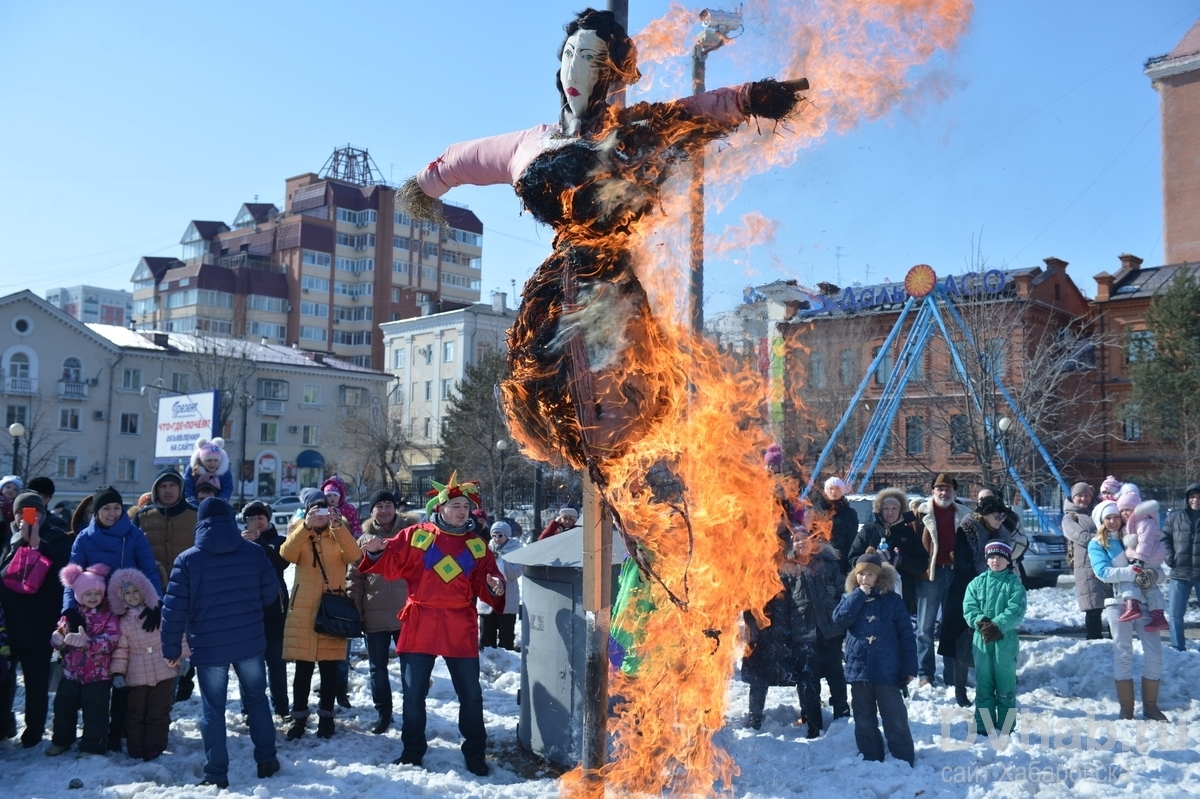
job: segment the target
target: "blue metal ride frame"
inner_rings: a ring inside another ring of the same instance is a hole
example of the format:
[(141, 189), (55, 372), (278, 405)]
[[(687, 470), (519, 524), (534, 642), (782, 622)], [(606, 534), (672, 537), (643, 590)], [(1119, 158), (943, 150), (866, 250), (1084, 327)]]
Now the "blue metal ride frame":
[[(1043, 529), (1061, 531), (1036, 503), (1008, 457), (1002, 438), (984, 412), (982, 403), (938, 308), (939, 303), (947, 309), (969, 346), (976, 348), (975, 341), (958, 312), (948, 300), (939, 286), (923, 300), (922, 306), (906, 339), (863, 438), (855, 452), (847, 474), (847, 483), (854, 488), (858, 471), (870, 450), (875, 451), (857, 486), (858, 491), (864, 490), (886, 447), (887, 435), (898, 411), (906, 387), (917, 359), (931, 338), (935, 323), (946, 342), (954, 365), (968, 389), (968, 394), (994, 442), (1004, 468), (1012, 479), (1027, 506), (1035, 513)], [(838, 437), (851, 417), (883, 358), (897, 336), (915, 301), (909, 297), (894, 327), (877, 354), (815, 464), (801, 497), (807, 497)], [(1065, 494), (1070, 493), (1067, 485), (1031, 426), (998, 376), (992, 375), (993, 382), (1010, 407)]]

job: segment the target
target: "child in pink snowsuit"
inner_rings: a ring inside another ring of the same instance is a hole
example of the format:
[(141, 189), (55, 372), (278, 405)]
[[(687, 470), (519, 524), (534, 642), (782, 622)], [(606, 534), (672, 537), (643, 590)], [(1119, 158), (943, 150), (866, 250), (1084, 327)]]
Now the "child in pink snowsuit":
[(1127, 532), (1123, 539), (1126, 557), (1130, 565), (1140, 572), (1136, 582), (1123, 582), (1118, 584), (1119, 595), (1125, 601), (1125, 609), (1118, 620), (1123, 622), (1135, 620), (1142, 617), (1141, 603), (1145, 603), (1150, 613), (1150, 621), (1145, 628), (1149, 633), (1169, 629), (1169, 624), (1165, 618), (1163, 598), (1160, 590), (1151, 576), (1157, 574), (1166, 556), (1165, 547), (1161, 539), (1159, 520), (1159, 504), (1152, 499), (1138, 503), (1127, 522)]

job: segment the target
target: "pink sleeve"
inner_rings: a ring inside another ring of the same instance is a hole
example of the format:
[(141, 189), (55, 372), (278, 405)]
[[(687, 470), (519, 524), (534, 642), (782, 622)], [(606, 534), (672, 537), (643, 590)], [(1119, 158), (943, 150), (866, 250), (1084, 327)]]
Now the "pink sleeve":
[(429, 196), (435, 198), (442, 196), (452, 188), (462, 185), (475, 185), (514, 184), (537, 151), (537, 144), (550, 125), (541, 125), (531, 129), (474, 140), (451, 145), (441, 156), (419, 172), (416, 177), (420, 188)]
[(743, 122), (748, 116), (750, 83), (739, 86), (715, 89), (701, 94), (679, 99), (675, 102), (694, 116), (703, 117), (721, 126), (735, 127)]

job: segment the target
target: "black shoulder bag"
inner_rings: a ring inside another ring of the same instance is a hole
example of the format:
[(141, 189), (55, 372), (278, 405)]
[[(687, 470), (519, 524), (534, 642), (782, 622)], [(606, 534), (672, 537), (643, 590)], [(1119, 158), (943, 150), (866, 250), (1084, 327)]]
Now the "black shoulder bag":
[(363, 629), (360, 615), (352, 599), (342, 591), (335, 591), (330, 585), (315, 541), (312, 541), (313, 555), (323, 577), (325, 589), (321, 596), (314, 623), (314, 628), (317, 633), (328, 636), (340, 638), (355, 638), (363, 635)]

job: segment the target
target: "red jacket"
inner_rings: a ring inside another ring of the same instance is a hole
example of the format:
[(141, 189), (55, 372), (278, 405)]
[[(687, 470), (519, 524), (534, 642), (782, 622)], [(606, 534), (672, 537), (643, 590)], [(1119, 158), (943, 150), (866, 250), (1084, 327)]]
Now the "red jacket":
[(401, 630), (396, 652), (420, 653), (450, 657), (478, 657), (478, 623), (475, 599), (483, 600), (498, 613), (503, 613), (505, 597), (493, 596), (486, 583), (486, 576), (492, 575), (504, 580), (485, 541), (473, 531), (459, 534), (450, 533), (429, 522), (407, 527), (389, 541), (377, 559), (364, 558), (358, 567), (361, 572), (378, 574), (390, 580), (403, 579), (408, 583), (408, 598), (400, 614)]

